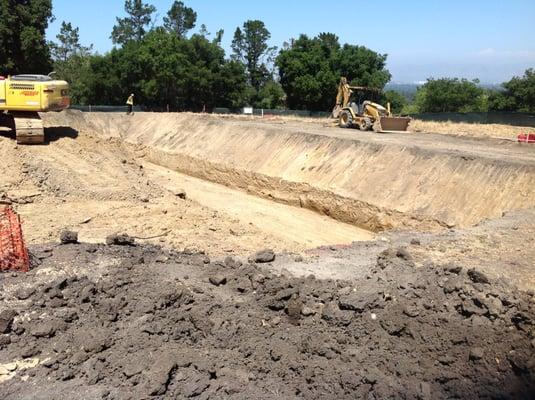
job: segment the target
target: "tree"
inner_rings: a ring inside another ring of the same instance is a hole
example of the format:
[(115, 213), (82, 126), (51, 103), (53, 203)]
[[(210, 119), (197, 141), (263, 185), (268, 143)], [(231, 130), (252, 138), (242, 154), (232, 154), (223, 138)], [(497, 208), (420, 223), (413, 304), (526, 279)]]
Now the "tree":
[(45, 74), (50, 72), (51, 66), (50, 52), (45, 39), (45, 32), (49, 23), (53, 20), (51, 0), (0, 0), (0, 70), (3, 74), (34, 73)]
[(66, 62), (71, 58), (75, 56), (84, 56), (91, 52), (92, 46), (87, 47), (80, 45), (79, 32), (79, 27), (73, 27), (71, 23), (63, 21), (61, 25), (60, 32), (56, 37), (58, 41), (57, 43), (53, 42), (49, 44), (51, 51), (52, 57), (55, 62)]
[(150, 25), (152, 21), (152, 14), (157, 10), (154, 6), (149, 4), (145, 4), (142, 0), (125, 0), (124, 8), (128, 16), (124, 18), (116, 18), (117, 22), (112, 31), (111, 38), (114, 44), (119, 44), (123, 45), (131, 41), (139, 41), (146, 35), (146, 27)]
[(516, 111), (518, 107), (515, 98), (509, 93), (505, 90), (490, 90), (488, 96), (488, 107), (490, 111)]
[(211, 34), (208, 30), (206, 25), (205, 24), (201, 24), (199, 32), (199, 36), (200, 35), (208, 39)]
[(285, 103), (285, 94), (279, 82), (270, 81), (265, 84), (261, 88), (258, 93), (258, 101), (256, 105), (259, 108), (276, 109), (283, 108)]
[(415, 103), (419, 112), (425, 113), (428, 112), (474, 112), (485, 111), (486, 98), (484, 89), (478, 86), (479, 80), (470, 81), (466, 79), (450, 78), (434, 79), (430, 78), (422, 87), (418, 89), (415, 99)]
[(260, 90), (261, 86), (270, 79), (270, 74), (268, 64), (273, 61), (273, 57), (277, 47), (270, 47), (268, 44), (271, 34), (262, 21), (258, 20), (248, 20), (243, 25), (243, 30), (238, 27), (235, 32), (232, 43), (233, 59), (237, 60), (245, 64), (249, 82), (256, 91)]
[(92, 49), (92, 44), (88, 47), (81, 45), (79, 38), (79, 28), (73, 27), (71, 23), (63, 21), (61, 25), (60, 33), (56, 37), (58, 41), (49, 43), (54, 63), (54, 69), (57, 74), (58, 78), (66, 80), (70, 85), (70, 94), (73, 103), (80, 103), (84, 99), (86, 88), (82, 83), (82, 75), (87, 72), (89, 65), (89, 56)]
[(176, 34), (161, 27), (150, 32), (140, 41), (130, 41), (121, 48), (115, 48), (106, 55), (90, 57), (90, 73), (86, 74), (84, 83), (88, 89), (89, 96), (85, 101), (93, 103), (123, 104), (127, 93), (134, 92), (138, 103), (153, 109), (166, 109), (167, 105), (172, 109), (199, 111), (217, 106), (228, 107), (238, 107), (243, 105), (246, 80), (244, 67), (240, 62), (225, 60), (224, 50), (217, 44), (198, 34), (193, 35), (188, 39), (179, 38)]
[(287, 96), (287, 106), (294, 109), (321, 110), (331, 110), (334, 105), (338, 82), (341, 76), (347, 77), (352, 84), (366, 86), (370, 86), (382, 89), (390, 78), (390, 74), (386, 68), (386, 57), (362, 46), (347, 45), (341, 46), (338, 37), (331, 33), (322, 33), (313, 38), (303, 35), (289, 43), (287, 47), (280, 52), (276, 60), (276, 65), (279, 70), (280, 82)]
[(195, 27), (196, 22), (197, 18), (197, 14), (192, 8), (185, 6), (182, 1), (174, 1), (174, 2), (171, 8), (168, 12), (166, 17), (164, 17), (164, 26), (168, 31), (173, 32), (179, 37), (184, 37), (187, 32)]
[(386, 103), (390, 103), (391, 111), (394, 114), (400, 114), (404, 108), (408, 103), (407, 99), (401, 94), (392, 90), (390, 90), (383, 93), (383, 103), (386, 107)]
[(522, 77), (515, 76), (509, 81), (502, 84), (504, 91), (491, 93), (489, 97), (489, 108), (493, 110), (506, 111), (535, 112), (535, 70), (531, 68), (526, 70)]

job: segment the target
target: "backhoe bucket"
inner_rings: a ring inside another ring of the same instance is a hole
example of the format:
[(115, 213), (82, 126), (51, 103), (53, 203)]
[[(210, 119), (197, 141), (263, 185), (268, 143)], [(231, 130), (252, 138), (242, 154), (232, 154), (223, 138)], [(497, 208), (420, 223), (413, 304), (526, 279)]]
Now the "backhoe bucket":
[(380, 128), (379, 132), (404, 132), (408, 130), (408, 126), (412, 118), (406, 117), (380, 117)]

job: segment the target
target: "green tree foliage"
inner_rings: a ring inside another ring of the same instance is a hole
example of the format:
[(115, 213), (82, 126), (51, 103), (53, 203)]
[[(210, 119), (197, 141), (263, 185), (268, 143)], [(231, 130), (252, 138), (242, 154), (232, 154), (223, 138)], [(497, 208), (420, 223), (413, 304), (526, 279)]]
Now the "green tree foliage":
[(163, 28), (157, 28), (150, 32), (140, 42), (132, 41), (103, 56), (93, 56), (90, 61), (90, 71), (85, 77), (84, 85), (88, 88), (86, 102), (92, 103), (123, 104), (128, 94), (132, 92), (136, 94), (136, 101), (151, 108), (158, 109), (165, 109), (167, 105), (173, 109), (201, 111), (205, 108), (209, 110), (215, 106), (230, 107), (237, 107), (243, 104), (246, 81), (244, 68), (239, 62), (225, 60), (224, 51), (219, 45), (200, 35), (194, 35), (189, 39), (181, 38)]
[(451, 78), (444, 78), (440, 79), (428, 79), (426, 83), (417, 91), (415, 98), (415, 103), (419, 112), (425, 113), (452, 112), (475, 112), (486, 111), (486, 97), (485, 90), (478, 86), (478, 80), (470, 81), (465, 79)]
[(171, 32), (173, 32), (180, 37), (184, 37), (187, 32), (195, 27), (196, 22), (197, 18), (197, 14), (192, 8), (185, 6), (182, 1), (174, 1), (174, 2), (171, 8), (168, 12), (166, 17), (164, 17), (164, 27)]
[(51, 0), (0, 0), (0, 72), (4, 74), (33, 73), (45, 74), (51, 71), (50, 52), (45, 39), (45, 32), (52, 18), (52, 7)]
[(517, 105), (514, 97), (513, 97), (508, 93), (504, 90), (490, 90), (488, 94), (488, 107), (489, 111), (517, 111)]
[(128, 16), (124, 18), (116, 18), (117, 22), (112, 31), (111, 38), (114, 44), (124, 45), (130, 41), (139, 41), (144, 37), (147, 32), (147, 28), (152, 22), (152, 15), (155, 13), (156, 9), (153, 5), (147, 4), (140, 0), (125, 0), (125, 10)]
[(249, 82), (256, 91), (260, 90), (261, 86), (271, 79), (271, 75), (268, 66), (272, 60), (277, 47), (270, 47), (268, 43), (271, 36), (270, 32), (265, 26), (264, 22), (257, 20), (248, 20), (243, 25), (243, 30), (238, 27), (235, 32), (232, 43), (233, 59), (237, 60), (245, 64)]
[(257, 108), (274, 109), (279, 109), (284, 108), (285, 102), (285, 94), (280, 84), (272, 80), (265, 83), (259, 91), (257, 95), (258, 99), (255, 105)]
[(49, 44), (52, 56), (54, 62), (65, 62), (76, 56), (86, 56), (91, 52), (92, 46), (86, 47), (81, 45), (79, 35), (79, 27), (73, 27), (71, 23), (63, 21), (61, 25), (60, 32), (56, 37), (58, 42), (52, 42)]
[(80, 103), (84, 97), (84, 92), (85, 88), (82, 84), (82, 77), (87, 71), (89, 64), (89, 57), (92, 49), (92, 45), (88, 47), (81, 45), (79, 35), (79, 28), (71, 26), (73, 25), (64, 21), (61, 26), (60, 32), (56, 37), (58, 41), (49, 43), (54, 63), (54, 69), (57, 74), (58, 78), (63, 79), (70, 83), (71, 98), (73, 103)]
[(334, 105), (337, 90), (337, 86), (341, 76), (346, 76), (353, 85), (369, 86), (382, 89), (389, 80), (391, 76), (386, 67), (386, 55), (381, 55), (363, 46), (357, 46), (346, 44), (341, 47), (338, 37), (331, 33), (323, 33), (313, 38), (303, 35), (282, 50), (276, 60), (276, 64), (279, 70), (281, 84), (287, 96), (287, 106), (292, 109), (323, 110), (330, 110)]
[(384, 91), (382, 102), (386, 107), (386, 103), (390, 103), (391, 111), (394, 114), (400, 114), (407, 105), (408, 103), (407, 99), (401, 94), (397, 92), (392, 90)]
[(502, 84), (505, 90), (500, 92), (496, 91), (492, 92), (489, 97), (489, 109), (501, 111), (517, 111), (535, 113), (535, 70), (531, 68), (526, 70), (522, 77), (514, 77), (509, 81)]

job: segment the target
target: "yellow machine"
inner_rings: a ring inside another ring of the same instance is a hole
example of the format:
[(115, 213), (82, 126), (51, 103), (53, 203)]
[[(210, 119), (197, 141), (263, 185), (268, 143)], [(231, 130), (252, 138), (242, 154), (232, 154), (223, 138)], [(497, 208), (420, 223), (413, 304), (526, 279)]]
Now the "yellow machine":
[(373, 129), (376, 132), (407, 131), (410, 120), (408, 117), (393, 117), (391, 113), (389, 103), (386, 108), (379, 104), (370, 100), (379, 97), (381, 90), (372, 88), (355, 86), (348, 85), (346, 77), (342, 77), (340, 81), (336, 100), (336, 104), (332, 112), (332, 117), (337, 119), (340, 127), (345, 128), (357, 127), (364, 131)]
[(6, 78), (0, 76), (0, 129), (4, 127), (15, 131), (17, 143), (25, 144), (44, 143), (44, 133), (42, 121), (38, 112), (60, 111), (70, 106), (69, 87), (67, 82), (53, 79), (49, 76), (41, 75), (17, 75)]

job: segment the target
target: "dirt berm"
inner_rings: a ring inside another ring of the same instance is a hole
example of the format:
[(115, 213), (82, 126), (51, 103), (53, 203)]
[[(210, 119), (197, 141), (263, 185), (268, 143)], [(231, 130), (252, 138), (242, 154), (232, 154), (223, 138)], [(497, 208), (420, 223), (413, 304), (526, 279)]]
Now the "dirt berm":
[(342, 221), (375, 231), (399, 227), (430, 228), (447, 225), (468, 226), (487, 218), (500, 216), (504, 211), (535, 206), (535, 157), (529, 148), (497, 141), (447, 137), (443, 135), (393, 134), (375, 134), (309, 124), (279, 124), (253, 120), (249, 121), (199, 114), (163, 114), (139, 113), (132, 115), (70, 112), (44, 115), (46, 125), (53, 126), (69, 126), (82, 132), (122, 139), (132, 149), (149, 161), (187, 174), (281, 202), (308, 208)]
[(464, 266), (449, 264), (416, 268), (405, 248), (392, 248), (382, 253), (363, 278), (347, 281), (292, 277), (270, 273), (271, 267), (236, 259), (210, 260), (206, 255), (163, 251), (155, 247), (70, 244), (32, 247), (33, 258), (41, 265), (26, 275), (2, 275), (0, 301), (0, 388), (2, 399), (49, 399), (64, 400), (168, 398), (229, 399), (532, 399), (535, 392), (535, 326), (534, 297)]

